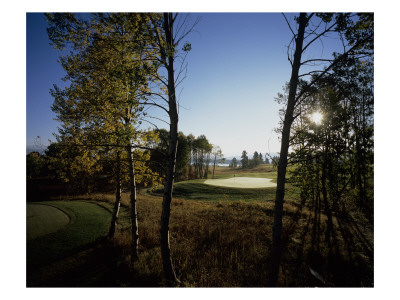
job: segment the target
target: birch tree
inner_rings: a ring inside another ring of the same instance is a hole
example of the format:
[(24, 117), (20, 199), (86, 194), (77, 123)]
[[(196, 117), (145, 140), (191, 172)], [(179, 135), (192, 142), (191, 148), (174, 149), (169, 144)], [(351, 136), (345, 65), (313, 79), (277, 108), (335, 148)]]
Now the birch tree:
[[(153, 105), (160, 108), (167, 114), (169, 123), (168, 150), (167, 158), (166, 177), (164, 183), (164, 187), (162, 207), (160, 236), (161, 246), (161, 252), (165, 277), (168, 285), (175, 285), (179, 283), (178, 279), (175, 272), (172, 260), (169, 237), (172, 195), (176, 164), (176, 159), (178, 139), (178, 123), (179, 119), (178, 115), (179, 105), (176, 93), (177, 87), (185, 77), (185, 57), (192, 47), (188, 42), (182, 45), (183, 41), (192, 30), (197, 23), (188, 24), (188, 15), (179, 18), (178, 14), (168, 13), (163, 13), (161, 17), (153, 16), (154, 35), (156, 40), (157, 58), (164, 71), (157, 75), (156, 78), (163, 86), (162, 91), (165, 91), (166, 97), (161, 93), (154, 95), (161, 98), (161, 105), (157, 103), (153, 103)], [(175, 68), (177, 60), (181, 67), (177, 73), (175, 73)]]
[(217, 163), (225, 161), (224, 157), (223, 159), (223, 154), (221, 148), (219, 146), (215, 145), (214, 145), (212, 150), (212, 154), (214, 158), (213, 159), (213, 170), (212, 177), (214, 180), (215, 167)]
[(64, 129), (59, 132), (65, 138), (75, 134), (65, 135), (67, 131), (81, 132), (81, 138), (74, 143), (92, 149), (108, 149), (116, 154), (117, 159), (116, 186), (116, 201), (109, 234), (113, 237), (115, 224), (119, 209), (121, 180), (120, 161), (121, 150), (125, 149), (129, 166), (132, 234), (132, 252), (131, 257), (132, 263), (138, 259), (138, 245), (139, 241), (136, 202), (136, 183), (135, 164), (133, 152), (133, 143), (138, 144), (145, 142), (147, 132), (139, 129), (139, 120), (149, 88), (149, 81), (152, 72), (157, 71), (157, 64), (149, 57), (153, 55), (149, 41), (151, 41), (150, 14), (110, 14), (101, 13), (88, 16), (69, 14), (46, 14), (49, 22), (48, 33), (53, 46), (58, 50), (62, 50), (66, 47), (70, 50), (69, 54), (61, 57), (60, 62), (67, 74), (64, 80), (71, 84), (63, 90), (56, 87), (51, 91), (55, 99), (53, 108)]

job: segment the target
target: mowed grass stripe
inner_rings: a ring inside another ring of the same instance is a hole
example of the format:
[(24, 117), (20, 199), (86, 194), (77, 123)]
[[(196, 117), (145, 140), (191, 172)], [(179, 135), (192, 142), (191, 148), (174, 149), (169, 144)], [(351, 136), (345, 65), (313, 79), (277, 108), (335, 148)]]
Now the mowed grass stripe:
[(31, 240), (36, 238), (50, 233), (55, 232), (69, 224), (70, 220), (69, 216), (59, 209), (52, 206), (45, 205), (39, 204), (27, 204), (27, 240)]
[(67, 226), (57, 231), (37, 238), (33, 240), (27, 241), (27, 264), (28, 268), (42, 265), (74, 252), (88, 244), (95, 242), (98, 238), (106, 234), (110, 224), (111, 216), (110, 211), (99, 205), (92, 203), (81, 201), (53, 201), (51, 202), (39, 203), (53, 206), (61, 210), (70, 217), (70, 221)]

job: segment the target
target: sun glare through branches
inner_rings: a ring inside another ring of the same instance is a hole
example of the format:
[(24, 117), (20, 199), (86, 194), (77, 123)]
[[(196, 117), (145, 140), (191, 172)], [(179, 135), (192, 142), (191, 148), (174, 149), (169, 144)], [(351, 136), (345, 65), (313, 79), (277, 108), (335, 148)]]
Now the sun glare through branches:
[(315, 124), (320, 125), (322, 121), (323, 117), (323, 114), (321, 112), (317, 111), (311, 114), (311, 119)]

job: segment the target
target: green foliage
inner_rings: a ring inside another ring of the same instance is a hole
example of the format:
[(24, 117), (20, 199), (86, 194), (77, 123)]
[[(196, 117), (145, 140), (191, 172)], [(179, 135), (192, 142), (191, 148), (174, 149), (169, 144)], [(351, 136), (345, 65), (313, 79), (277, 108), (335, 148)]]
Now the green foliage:
[(215, 174), (215, 170), (216, 164), (220, 163), (224, 163), (225, 161), (225, 157), (224, 159), (223, 154), (221, 148), (218, 146), (214, 145), (212, 149), (213, 161), (213, 177), (211, 178), (214, 178)]
[(241, 158), (241, 167), (244, 168), (248, 168), (249, 166), (249, 161), (246, 150), (245, 149), (242, 153)]
[(45, 159), (40, 153), (36, 152), (30, 152), (26, 157), (26, 169), (27, 167), (26, 174), (27, 178), (33, 178), (38, 177), (45, 174), (46, 173), (47, 165)]
[(192, 177), (197, 179), (204, 178), (208, 178), (209, 164), (211, 160), (211, 154), (213, 146), (208, 140), (205, 135), (201, 135), (192, 141), (192, 160), (194, 171)]
[(49, 164), (49, 169), (55, 173), (57, 177), (61, 179), (66, 183), (69, 192), (75, 194), (85, 192), (90, 192), (94, 186), (96, 177), (101, 174), (102, 169), (102, 165), (99, 163), (100, 157), (95, 150), (91, 150), (84, 147), (80, 147), (69, 140), (65, 139), (57, 143), (51, 143), (45, 154)]
[[(140, 118), (144, 116), (143, 106), (148, 100), (150, 85), (157, 73), (159, 63), (154, 56), (152, 19), (158, 19), (157, 14), (137, 13), (98, 13), (84, 16), (77, 14), (47, 14), (49, 24), (48, 33), (54, 47), (58, 49), (71, 48), (70, 54), (61, 56), (60, 62), (67, 74), (64, 79), (70, 83), (64, 90), (56, 86), (50, 91), (55, 100), (52, 109), (63, 126), (59, 130), (58, 140), (62, 146), (63, 155), (57, 155), (60, 176), (66, 181), (83, 172), (88, 176), (92, 176), (106, 165), (111, 172), (114, 168), (105, 162), (116, 161), (116, 156), (129, 145), (133, 145), (136, 149), (149, 148), (148, 143), (155, 140), (154, 132), (138, 129), (141, 123)], [(134, 150), (136, 180), (145, 186), (150, 185), (153, 181), (158, 182), (157, 174), (150, 170), (148, 164), (150, 157), (148, 151)], [(126, 154), (123, 159), (127, 159)]]
[[(152, 141), (152, 148), (154, 149), (151, 153), (151, 157), (149, 160), (150, 165), (152, 170), (160, 175), (160, 177), (165, 178), (166, 170), (166, 166), (165, 162), (167, 157), (169, 144), (168, 142), (169, 132), (165, 129), (158, 129), (154, 131), (157, 136), (157, 140)], [(191, 150), (191, 145), (190, 138), (185, 136), (182, 132), (178, 132), (178, 142), (176, 160), (175, 175), (176, 181), (187, 179), (189, 171), (189, 167)]]
[[(241, 166), (243, 169), (250, 168), (255, 168), (260, 165), (263, 164), (264, 164), (263, 156), (261, 152), (260, 153), (256, 151), (254, 153), (252, 159), (249, 159), (247, 155), (247, 151), (245, 149), (242, 153), (241, 160)], [(234, 157), (235, 161), (233, 164), (232, 161), (230, 167), (236, 167), (237, 165), (237, 161)]]
[(182, 49), (182, 51), (187, 52), (191, 51), (192, 47), (193, 46), (189, 43), (185, 43)]
[(236, 168), (238, 166), (238, 162), (236, 158), (237, 157), (233, 157), (233, 159), (232, 159), (230, 164), (229, 167), (232, 168)]
[(177, 149), (176, 166), (176, 175), (177, 181), (188, 179), (189, 169), (191, 150), (191, 146), (190, 141), (182, 132), (178, 132), (178, 145)]
[[(328, 233), (332, 229), (332, 211), (338, 211), (338, 207), (345, 202), (358, 203), (359, 207), (372, 216), (372, 199), (368, 198), (370, 187), (368, 183), (373, 173), (373, 95), (373, 14), (335, 13), (302, 14), (309, 18), (319, 17), (325, 26), (314, 25), (311, 21), (305, 26), (317, 34), (320, 30), (323, 37), (328, 33), (340, 34), (345, 49), (342, 54), (334, 53), (332, 63), (323, 70), (316, 69), (307, 74), (311, 74), (309, 82), (299, 77), (295, 95), (289, 92), (289, 85), (285, 87), (284, 93), (278, 94), (277, 102), (286, 105), (280, 112), (281, 120), (277, 132), (281, 133), (290, 131), (290, 138), (285, 134), (285, 147), (291, 148), (292, 152), (289, 156), (289, 162), (295, 165), (290, 181), (301, 188), (303, 201), (308, 200), (320, 209), (322, 204), (328, 216)], [(323, 119), (320, 125), (313, 122), (310, 116), (315, 111), (322, 111)], [(302, 52), (312, 43), (306, 35)], [(358, 192), (356, 197), (350, 196), (355, 188)], [(289, 104), (289, 93), (292, 97)]]
[(253, 157), (250, 161), (249, 159), (249, 167), (251, 168), (256, 167), (261, 164), (263, 163), (262, 156), (261, 152), (260, 155), (256, 150), (253, 155)]
[[(196, 178), (207, 178), (209, 170), (210, 163), (220, 163), (223, 159), (222, 150), (212, 145), (204, 135), (201, 135), (197, 138), (190, 134), (186, 136), (183, 132), (178, 132), (178, 141), (175, 174), (175, 180), (179, 181)], [(158, 133), (159, 140), (153, 144), (155, 151), (152, 151), (150, 162), (152, 170), (157, 172), (164, 177), (166, 172), (164, 162), (167, 156), (168, 150), (168, 140), (169, 132), (164, 129), (158, 129), (154, 132)]]
[[(292, 137), (292, 145), (293, 151), (290, 161), (296, 165), (291, 178), (292, 183), (300, 187), (303, 200), (317, 201), (321, 194), (323, 200), (334, 209), (346, 202), (357, 204), (362, 210), (371, 215), (373, 211), (373, 199), (370, 191), (373, 187), (368, 183), (373, 176), (373, 87), (372, 66), (355, 59), (350, 59), (345, 62), (336, 66), (332, 74), (320, 82), (319, 91), (302, 103), (301, 109), (303, 113), (293, 126)], [(316, 106), (323, 114), (323, 120), (320, 125), (314, 124), (309, 115)]]
[(262, 153), (260, 151), (259, 156), (259, 158), (258, 158), (260, 162), (260, 164), (263, 164), (264, 162)]
[(351, 22), (346, 29), (345, 35), (347, 39), (351, 45), (355, 45), (358, 41), (362, 40), (366, 40), (367, 42), (360, 45), (357, 49), (357, 54), (362, 54), (366, 52), (370, 55), (373, 55), (374, 45), (374, 38), (373, 40), (374, 32), (374, 13), (357, 13), (357, 17), (355, 21)]

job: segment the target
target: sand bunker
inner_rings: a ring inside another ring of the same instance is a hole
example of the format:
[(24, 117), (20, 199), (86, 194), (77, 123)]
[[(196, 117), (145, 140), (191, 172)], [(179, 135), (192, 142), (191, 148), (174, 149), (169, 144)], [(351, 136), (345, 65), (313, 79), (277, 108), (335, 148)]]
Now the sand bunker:
[(273, 179), (264, 178), (242, 177), (232, 177), (234, 178), (224, 179), (209, 179), (204, 182), (206, 184), (217, 186), (243, 188), (259, 188), (276, 187), (276, 183), (272, 183), (271, 180)]

